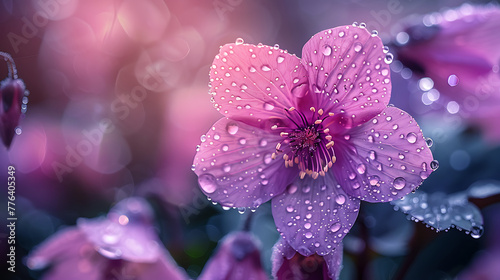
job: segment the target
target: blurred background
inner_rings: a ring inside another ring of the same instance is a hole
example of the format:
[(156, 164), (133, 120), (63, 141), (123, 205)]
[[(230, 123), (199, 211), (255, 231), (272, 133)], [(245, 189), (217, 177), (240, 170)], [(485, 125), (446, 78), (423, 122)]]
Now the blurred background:
[[(401, 21), (409, 16), (441, 12), (464, 4), (483, 5), (490, 1), (434, 0), (430, 1), (394, 0), (385, 1), (221, 0), (146, 0), (1, 0), (0, 5), (0, 50), (12, 54), (21, 78), (30, 92), (27, 112), (21, 121), (22, 134), (16, 136), (10, 149), (0, 147), (1, 182), (6, 182), (8, 164), (16, 166), (17, 266), (16, 279), (40, 279), (42, 272), (29, 270), (23, 265), (26, 255), (36, 246), (60, 229), (74, 225), (79, 217), (93, 218), (104, 214), (118, 201), (131, 196), (145, 196), (155, 209), (157, 227), (160, 238), (174, 259), (193, 279), (198, 276), (220, 239), (231, 231), (240, 229), (248, 212), (243, 214), (212, 205), (199, 190), (191, 165), (200, 138), (221, 115), (212, 107), (208, 93), (209, 68), (221, 45), (243, 38), (246, 43), (276, 45), (300, 56), (302, 47), (312, 35), (327, 28), (365, 21), (369, 30), (376, 29), (385, 42), (392, 41), (401, 30)], [(484, 236), (476, 239), (455, 229), (438, 233), (420, 223), (415, 223), (389, 205), (363, 205), (357, 224), (346, 239), (344, 265), (341, 279), (360, 279), (359, 268), (369, 270), (370, 279), (391, 279), (405, 266), (406, 279), (451, 279), (472, 265), (476, 257), (488, 251), (500, 227), (498, 199), (478, 204), (484, 216)], [(420, 188), (427, 192), (456, 193), (479, 181), (500, 179), (500, 140), (486, 137), (483, 131), (467, 124), (457, 113), (458, 109), (434, 104), (437, 99), (421, 79), (405, 71), (397, 60), (394, 64), (392, 103), (409, 112), (416, 118), (426, 136), (434, 139), (432, 150), (441, 167)], [(251, 229), (262, 243), (262, 260), (264, 268), (270, 273), (271, 246), (279, 239), (268, 204), (264, 204), (254, 215)], [(6, 230), (2, 227), (0, 262), (6, 264)], [(423, 248), (410, 259), (411, 245), (416, 242)], [(0, 65), (0, 79), (7, 76), (7, 65)], [(0, 194), (2, 205), (7, 205), (6, 195)], [(3, 206), (0, 216), (3, 222), (7, 212)]]

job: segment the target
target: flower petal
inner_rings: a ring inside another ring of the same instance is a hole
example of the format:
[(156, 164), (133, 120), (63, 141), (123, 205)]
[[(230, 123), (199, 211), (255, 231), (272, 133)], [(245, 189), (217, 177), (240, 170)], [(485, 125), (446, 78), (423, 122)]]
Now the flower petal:
[(417, 188), (432, 171), (432, 167), (438, 162), (433, 162), (433, 156), (428, 146), (417, 123), (409, 114), (395, 107), (388, 107), (379, 115), (363, 125), (353, 129), (347, 134), (336, 138), (334, 149), (338, 160), (333, 167), (336, 178), (348, 194), (363, 200), (371, 202), (383, 202), (401, 198)]
[(202, 190), (208, 197), (224, 206), (235, 207), (256, 207), (283, 192), (286, 187), (298, 174), (297, 170), (293, 168), (285, 168), (284, 161), (280, 158), (272, 161), (271, 155), (275, 150), (276, 144), (282, 139), (278, 136), (269, 134), (262, 130), (238, 121), (222, 118), (202, 137), (202, 142), (194, 160), (194, 170), (198, 177), (198, 181)]
[(307, 257), (299, 254), (284, 240), (280, 239), (273, 248), (272, 259), (273, 264), (272, 269), (273, 278), (278, 280), (293, 279), (338, 279), (341, 271), (343, 255), (343, 247), (341, 242), (333, 251), (333, 252), (324, 256), (312, 255)]
[(216, 109), (226, 116), (245, 122), (253, 122), (260, 119), (266, 119), (272, 117), (286, 119), (284, 108), (297, 107), (297, 99), (307, 94), (307, 74), (299, 59), (283, 50), (265, 45), (237, 44), (227, 44), (221, 48), (220, 53), (215, 57), (210, 73), (210, 80), (212, 100)]
[(288, 186), (286, 191), (281, 195), (272, 200), (272, 212), (277, 227), (284, 239), (297, 251), (304, 256), (308, 256), (314, 253), (321, 255), (325, 255), (331, 253), (349, 231), (356, 219), (359, 208), (359, 200), (346, 194), (337, 182), (332, 173), (330, 172), (324, 177), (318, 177), (316, 180), (309, 176), (301, 180), (298, 180)]
[(324, 111), (336, 113), (342, 126), (347, 127), (354, 127), (367, 121), (382, 111), (389, 102), (391, 91), (390, 72), (389, 65), (385, 62), (386, 56), (382, 42), (378, 36), (370, 34), (365, 28), (354, 26), (342, 26), (320, 32), (313, 36), (305, 45), (302, 52), (302, 61), (308, 71), (310, 88), (311, 92), (319, 94), (317, 103)]

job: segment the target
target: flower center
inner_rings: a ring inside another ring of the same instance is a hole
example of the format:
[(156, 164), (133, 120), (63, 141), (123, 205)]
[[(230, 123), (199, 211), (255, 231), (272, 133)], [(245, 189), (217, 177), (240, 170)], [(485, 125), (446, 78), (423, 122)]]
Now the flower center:
[[(299, 166), (300, 171), (299, 175), (302, 180), (306, 174), (312, 176), (315, 180), (320, 175), (325, 177), (325, 174), (332, 166), (336, 159), (333, 147), (334, 143), (332, 137), (329, 133), (329, 128), (325, 128), (322, 123), (327, 118), (333, 116), (333, 112), (325, 115), (322, 109), (316, 110), (313, 106), (309, 109), (314, 113), (309, 121), (306, 116), (293, 107), (286, 110), (287, 116), (295, 125), (295, 127), (287, 128), (281, 128), (284, 130), (279, 134), (285, 139), (276, 145), (276, 152), (272, 154), (273, 159), (282, 152), (286, 167), (291, 167), (295, 164)], [(277, 129), (277, 126), (273, 126), (272, 129)]]

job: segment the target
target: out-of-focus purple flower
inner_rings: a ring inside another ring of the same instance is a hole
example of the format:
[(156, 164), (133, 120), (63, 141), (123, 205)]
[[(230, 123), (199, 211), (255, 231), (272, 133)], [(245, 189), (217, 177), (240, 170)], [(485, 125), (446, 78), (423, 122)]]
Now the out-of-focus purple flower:
[(338, 245), (333, 251), (332, 253), (322, 256), (315, 254), (308, 256), (304, 256), (297, 252), (282, 239), (280, 239), (273, 248), (273, 253), (272, 257), (273, 267), (272, 269), (273, 277), (278, 280), (305, 280), (322, 279), (327, 280), (334, 279), (338, 279), (342, 267), (343, 249), (342, 244)]
[(482, 128), (489, 139), (500, 140), (500, 129), (491, 120), (498, 118), (498, 108), (500, 104), (500, 47), (500, 37), (496, 35), (500, 27), (500, 8), (494, 5), (484, 6), (472, 6), (467, 3), (456, 9), (447, 10), (440, 14), (434, 13), (404, 24), (403, 30), (396, 35), (394, 44), (397, 58), (416, 75), (421, 78), (419, 85), (423, 91), (429, 91), (429, 102), (441, 102), (451, 114), (458, 113), (465, 117), (469, 118), (470, 122)]
[(17, 78), (17, 72), (14, 61), (10, 55), (0, 51), (0, 56), (7, 62), (9, 70), (9, 76), (0, 83), (0, 136), (5, 146), (9, 148), (16, 133), (16, 128), (18, 127), (21, 115), (23, 111), (22, 106), (22, 100), (25, 94), (25, 86), (22, 80)]
[(244, 44), (240, 38), (236, 43), (223, 46), (214, 61), (210, 72), (211, 92), (215, 108), (225, 115), (204, 135), (193, 166), (202, 190), (210, 199), (227, 207), (256, 207), (272, 198), (273, 215), (278, 229), (291, 247), (306, 257), (314, 253), (322, 255), (330, 254), (349, 231), (357, 217), (360, 201), (383, 202), (399, 199), (418, 187), (432, 171), (433, 158), (419, 127), (412, 117), (400, 109), (387, 106), (391, 93), (391, 86), (389, 64), (392, 60), (377, 34), (371, 34), (362, 26), (351, 25), (325, 30), (313, 36), (304, 47), (302, 60), (277, 47)]
[(78, 220), (78, 224), (76, 228), (65, 229), (58, 233), (32, 252), (28, 259), (28, 266), (32, 269), (51, 267), (43, 279), (84, 279), (88, 280), (109, 279), (188, 279), (187, 275), (178, 267), (168, 253), (162, 246), (152, 226), (152, 211), (146, 202), (140, 198), (129, 198), (118, 203), (108, 214), (107, 218), (86, 219), (82, 218)]
[(267, 280), (269, 278), (261, 266), (260, 251), (260, 244), (256, 238), (251, 234), (246, 232), (236, 232), (228, 235), (221, 241), (215, 255), (209, 260), (199, 278), (199, 280), (223, 280), (238, 279)]

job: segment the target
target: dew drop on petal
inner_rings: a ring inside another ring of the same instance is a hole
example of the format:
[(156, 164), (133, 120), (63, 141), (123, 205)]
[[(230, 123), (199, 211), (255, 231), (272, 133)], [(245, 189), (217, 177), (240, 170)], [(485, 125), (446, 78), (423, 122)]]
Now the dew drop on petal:
[(371, 160), (375, 160), (376, 158), (376, 152), (372, 150), (370, 150), (369, 153), (369, 157)]
[(432, 170), (434, 170), (438, 169), (439, 166), (439, 162), (437, 160), (433, 160), (432, 162), (431, 160), (430, 166)]
[(344, 31), (340, 31), (342, 32), (339, 32), (338, 36), (342, 38), (343, 37), (345, 36), (345, 32)]
[(227, 173), (228, 172), (230, 172), (231, 168), (232, 167), (228, 164), (225, 164), (223, 167), (223, 171)]
[(484, 231), (483, 227), (481, 226), (473, 225), (472, 228), (470, 232), (471, 237), (475, 238), (476, 239), (481, 237)]
[(297, 191), (298, 187), (295, 185), (293, 184), (288, 187), (288, 192), (289, 194), (293, 194)]
[(229, 123), (226, 127), (226, 129), (229, 134), (234, 135), (236, 134), (239, 128), (237, 124), (235, 123)]
[(235, 42), (236, 45), (240, 45), (244, 43), (244, 39), (241, 38), (237, 38)]
[(286, 211), (289, 213), (293, 212), (294, 210), (293, 206), (290, 205), (286, 207)]
[(345, 203), (346, 199), (346, 197), (344, 195), (340, 194), (336, 196), (335, 200), (337, 204), (342, 205)]
[(310, 238), (313, 236), (311, 232), (307, 232), (305, 235), (305, 237), (309, 239)]
[(432, 147), (433, 143), (433, 140), (430, 138), (426, 138), (425, 140), (426, 144), (429, 148)]
[(265, 147), (267, 144), (267, 140), (265, 139), (261, 139), (259, 142), (259, 146), (261, 147)]
[(239, 144), (244, 145), (247, 143), (247, 142), (246, 138), (240, 138), (239, 140)]
[(362, 49), (362, 44), (358, 42), (354, 44), (354, 51), (356, 52), (360, 52)]
[(403, 189), (406, 185), (406, 180), (402, 177), (398, 177), (395, 179), (394, 180), (393, 184), (395, 189), (399, 190)]
[(365, 165), (361, 163), (361, 165), (360, 163), (357, 167), (357, 172), (360, 174), (364, 174), (366, 170), (366, 166)]
[(407, 134), (406, 137), (407, 141), (412, 144), (416, 142), (417, 140), (417, 135), (413, 132), (411, 132)]
[(286, 59), (282, 56), (278, 56), (277, 59), (277, 63), (281, 63)]
[(340, 227), (341, 229), (341, 224), (337, 222), (337, 223), (332, 224), (330, 227), (330, 231), (334, 233), (338, 231), (339, 231)]
[(384, 61), (387, 65), (388, 64), (392, 63), (393, 59), (393, 55), (391, 53), (387, 53), (384, 59)]
[(271, 68), (267, 65), (263, 65), (261, 68), (262, 71), (267, 72), (271, 70)]
[(264, 104), (264, 109), (268, 111), (270, 111), (274, 109), (275, 107), (273, 103), (267, 102), (265, 103)]
[(222, 145), (221, 149), (223, 149), (221, 150), (225, 152), (229, 150), (229, 146), (227, 144), (223, 144), (225, 145)]
[(217, 186), (216, 179), (212, 174), (203, 174), (198, 177), (198, 181), (200, 185), (201, 188), (207, 193), (212, 193), (216, 190)]
[(323, 55), (327, 56), (331, 55), (332, 51), (332, 49), (329, 45), (325, 45), (323, 51), (322, 50)]
[(375, 186), (380, 182), (380, 178), (377, 176), (376, 175), (372, 176), (370, 179), (369, 177), (369, 182), (371, 186)]

